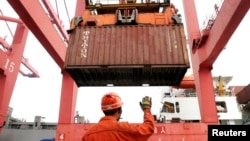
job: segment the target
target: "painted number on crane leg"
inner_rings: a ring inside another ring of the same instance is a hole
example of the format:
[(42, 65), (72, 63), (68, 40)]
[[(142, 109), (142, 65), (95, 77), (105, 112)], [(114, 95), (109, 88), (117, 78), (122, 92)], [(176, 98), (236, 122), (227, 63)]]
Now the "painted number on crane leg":
[(58, 137), (59, 139), (60, 140), (64, 140), (65, 139), (65, 135), (66, 134), (62, 133), (61, 134), (60, 133)]
[(10, 61), (11, 60), (7, 59), (4, 67), (6, 69), (10, 72), (13, 72), (14, 70), (15, 63)]

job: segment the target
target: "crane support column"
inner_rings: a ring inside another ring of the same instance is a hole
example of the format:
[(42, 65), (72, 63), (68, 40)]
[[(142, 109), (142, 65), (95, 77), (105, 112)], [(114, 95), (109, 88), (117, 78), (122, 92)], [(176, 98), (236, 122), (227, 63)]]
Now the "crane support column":
[[(59, 119), (59, 123), (72, 123), (74, 120), (75, 109), (77, 96), (78, 89), (75, 83), (72, 78), (67, 72), (63, 70), (62, 73), (63, 76), (62, 85), (61, 99), (60, 106)], [(81, 0), (77, 0), (76, 6), (75, 15), (81, 15), (83, 10), (85, 7), (85, 1)], [(59, 136), (58, 134), (57, 136)]]
[[(218, 123), (218, 118), (216, 108), (215, 98), (214, 94), (212, 81), (211, 66), (207, 66), (201, 67), (200, 56), (204, 55), (203, 52), (198, 52), (199, 50), (194, 53), (196, 54), (192, 54), (192, 46), (190, 46), (191, 58), (192, 65), (193, 69), (194, 77), (196, 88), (200, 109), (201, 117), (201, 122), (206, 123)], [(196, 38), (200, 38), (200, 31), (197, 17), (196, 12), (195, 4), (194, 0), (187, 1), (183, 0), (184, 9), (184, 13), (186, 13), (186, 21), (189, 40), (190, 45), (191, 45)]]
[[(63, 69), (66, 52), (67, 49), (65, 44), (64, 39), (62, 39), (60, 35), (51, 21), (51, 20), (39, 1), (35, 0), (29, 1), (31, 0), (7, 0), (25, 24), (39, 41), (54, 60), (61, 69)], [(62, 99), (60, 105), (60, 112), (59, 116), (60, 116), (59, 124), (62, 123), (72, 123), (72, 117), (74, 117), (72, 111), (74, 111), (76, 102), (74, 97), (78, 93), (73, 89), (76, 89), (75, 83), (73, 79), (69, 78), (66, 72), (62, 71), (63, 76), (63, 80), (61, 97)], [(68, 108), (67, 109), (69, 110), (63, 111), (66, 109), (62, 109), (69, 103), (70, 103)], [(56, 17), (56, 15), (51, 15), (51, 18), (52, 17)], [(48, 11), (53, 11), (52, 9), (48, 9)], [(53, 14), (53, 12), (50, 12), (50, 14)], [(64, 98), (67, 97), (67, 99)]]
[(70, 75), (65, 71), (63, 71), (62, 74), (63, 75), (62, 82), (62, 86), (61, 97), (60, 104), (59, 119), (59, 123), (74, 123), (75, 108), (76, 104), (77, 94), (78, 89), (75, 83), (72, 82), (72, 79)]
[(11, 51), (8, 55), (4, 53), (4, 52), (0, 50), (1, 59), (0, 68), (0, 131), (1, 133), (1, 129), (4, 125), (4, 123), (8, 109), (9, 104), (14, 88), (17, 78), (19, 70), (21, 63), (22, 57), (24, 50), (28, 34), (28, 29), (25, 25), (21, 23), (22, 24), (18, 23), (17, 26), (13, 41), (11, 46), (9, 46), (13, 49)]
[(214, 92), (211, 90), (213, 89), (212, 82), (211, 74), (212, 66), (215, 61), (234, 32), (248, 11), (250, 6), (250, 1), (248, 0), (237, 1), (233, 0), (228, 0), (224, 1), (218, 14), (210, 31), (207, 39), (205, 43), (201, 47), (197, 48), (193, 48), (193, 44), (197, 39), (201, 38), (201, 35), (198, 23), (198, 21), (195, 9), (195, 4), (194, 0), (187, 1), (183, 0), (184, 10), (185, 14), (189, 40), (190, 46), (191, 57), (195, 80), (196, 89), (197, 89), (199, 103), (200, 105), (201, 117), (201, 121), (207, 123), (217, 123), (218, 121), (217, 112), (215, 106)]

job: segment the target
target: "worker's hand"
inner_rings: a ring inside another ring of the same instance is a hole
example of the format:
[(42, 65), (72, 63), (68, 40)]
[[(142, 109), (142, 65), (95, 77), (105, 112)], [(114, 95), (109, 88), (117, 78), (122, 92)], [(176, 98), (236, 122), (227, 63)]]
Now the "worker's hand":
[(141, 109), (143, 110), (147, 109), (151, 109), (152, 102), (151, 101), (151, 97), (147, 96), (143, 97), (141, 102), (140, 103)]

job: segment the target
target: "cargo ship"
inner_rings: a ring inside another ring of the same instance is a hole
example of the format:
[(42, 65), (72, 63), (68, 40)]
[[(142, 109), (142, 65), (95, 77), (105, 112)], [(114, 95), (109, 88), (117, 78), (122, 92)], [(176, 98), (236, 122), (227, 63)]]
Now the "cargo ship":
[[(163, 104), (159, 111), (159, 112), (156, 116), (156, 124), (166, 123), (200, 123), (200, 112), (199, 105), (195, 88), (194, 81), (189, 79), (188, 82), (184, 82), (177, 86), (160, 87), (161, 91), (161, 101), (158, 102)], [(40, 116), (36, 116), (34, 119), (34, 122), (26, 122), (26, 121), (14, 118), (11, 115), (13, 109), (9, 108), (8, 116), (4, 125), (2, 133), (0, 135), (0, 141), (54, 141), (55, 137), (56, 137), (57, 123), (51, 122), (44, 122), (44, 117)], [(231, 81), (232, 77), (222, 77), (213, 77), (214, 82), (214, 86), (216, 105), (217, 110), (218, 114), (219, 124), (224, 125), (242, 125), (242, 105), (237, 103), (235, 94), (242, 90), (243, 86), (228, 86), (228, 83)], [(80, 115), (76, 111), (75, 120), (75, 124), (87, 125), (96, 124), (94, 123), (90, 123), (85, 117)]]
[[(160, 114), (160, 118), (162, 122), (179, 122), (183, 123), (188, 122), (200, 122), (201, 119), (199, 105), (195, 88), (195, 86), (187, 85), (185, 87), (183, 83), (183, 87), (170, 87), (167, 91), (163, 93), (162, 98), (162, 102), (163, 106)], [(213, 77), (214, 90), (215, 94), (214, 93), (216, 103), (216, 107), (220, 124), (226, 125), (233, 124), (242, 124), (242, 117), (241, 113), (242, 109), (242, 105), (237, 102), (236, 95), (243, 87), (241, 86), (228, 86), (228, 83), (231, 81), (232, 77), (222, 77)]]

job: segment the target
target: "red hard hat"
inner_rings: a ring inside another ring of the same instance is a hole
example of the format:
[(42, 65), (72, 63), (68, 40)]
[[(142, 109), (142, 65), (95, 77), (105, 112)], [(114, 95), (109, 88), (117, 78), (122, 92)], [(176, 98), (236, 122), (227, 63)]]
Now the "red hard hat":
[(102, 99), (101, 106), (101, 107), (103, 111), (115, 109), (121, 107), (123, 104), (123, 102), (122, 102), (120, 97), (119, 97), (117, 93), (111, 92), (106, 94), (105, 94)]

